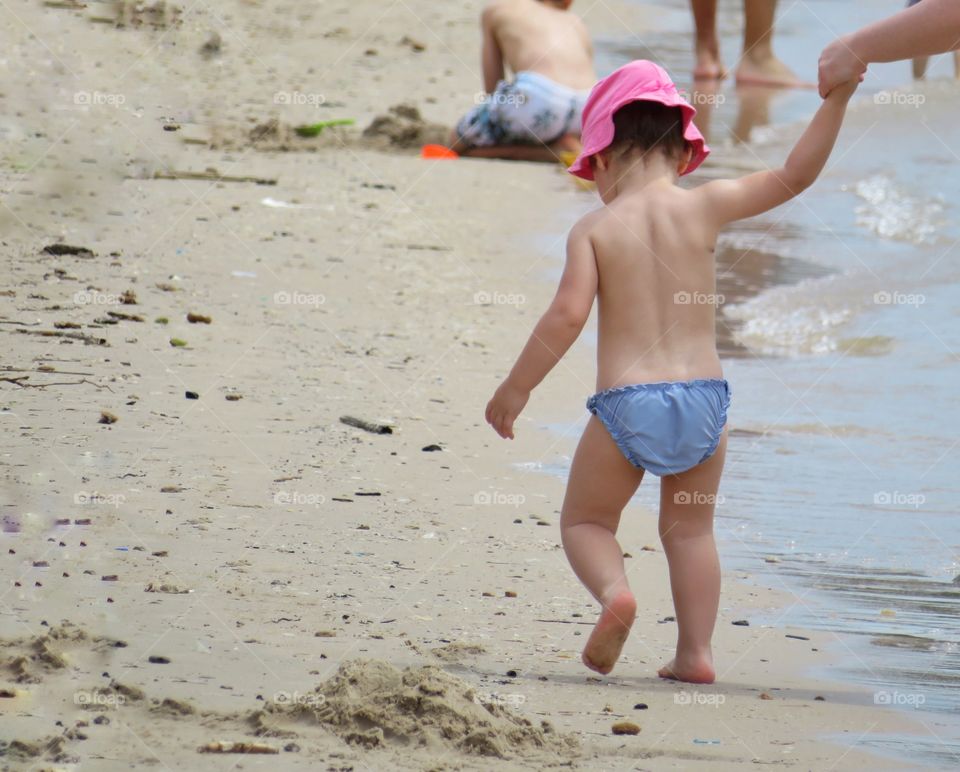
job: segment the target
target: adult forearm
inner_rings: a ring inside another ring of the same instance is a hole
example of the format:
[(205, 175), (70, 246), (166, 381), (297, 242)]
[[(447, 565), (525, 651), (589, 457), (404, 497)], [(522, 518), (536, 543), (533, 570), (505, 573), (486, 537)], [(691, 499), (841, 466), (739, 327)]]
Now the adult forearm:
[(843, 40), (864, 64), (897, 61), (923, 55), (932, 55), (957, 49), (960, 45), (960, 0), (921, 0), (923, 1), (897, 14), (863, 28)]

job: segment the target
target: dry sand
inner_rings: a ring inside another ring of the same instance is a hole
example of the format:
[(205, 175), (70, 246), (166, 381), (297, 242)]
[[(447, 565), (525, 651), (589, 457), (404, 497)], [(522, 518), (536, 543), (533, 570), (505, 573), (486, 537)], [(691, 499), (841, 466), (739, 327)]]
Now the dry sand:
[[(414, 145), (467, 108), (479, 88), (477, 3), (326, 1), (317, 5), (238, 1), (146, 9), (144, 4), (111, 4), (11, 2), (4, 7), (3, 179), (0, 418), (4, 432), (0, 617), (0, 762), (5, 768), (198, 769), (212, 767), (335, 769), (733, 769), (752, 762), (805, 769), (892, 768), (858, 747), (865, 733), (904, 728), (899, 715), (872, 706), (869, 692), (804, 676), (846, 653), (828, 634), (730, 624), (795, 600), (727, 578), (716, 640), (720, 683), (696, 689), (659, 681), (654, 670), (670, 656), (675, 634), (665, 564), (650, 514), (634, 510), (624, 518), (623, 541), (642, 612), (615, 674), (597, 679), (578, 662), (596, 608), (567, 568), (556, 529), (563, 482), (536, 468), (571, 454), (594, 378), (590, 347), (580, 343), (532, 401), (509, 444), (482, 424), (483, 405), (552, 292), (547, 280), (572, 211), (592, 204), (557, 167), (485, 162), (429, 163), (360, 131), (394, 103), (416, 104), (426, 124), (401, 111), (394, 137)], [(643, 8), (608, 2), (586, 13), (594, 32), (622, 36), (643, 26)], [(304, 140), (290, 127), (331, 118), (354, 118), (357, 124)], [(155, 173), (208, 170), (255, 181), (154, 179)], [(375, 434), (339, 422), (344, 414), (390, 425), (393, 433)], [(57, 243), (86, 247), (89, 253), (50, 255), (42, 248)], [(612, 725), (625, 720), (639, 724), (639, 735), (613, 735)]]

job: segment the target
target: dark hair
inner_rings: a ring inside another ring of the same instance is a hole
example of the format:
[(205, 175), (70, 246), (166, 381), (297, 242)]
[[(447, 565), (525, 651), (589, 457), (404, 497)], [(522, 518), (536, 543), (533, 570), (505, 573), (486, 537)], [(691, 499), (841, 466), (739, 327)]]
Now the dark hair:
[(689, 145), (683, 135), (683, 115), (679, 107), (669, 107), (660, 103), (651, 101), (634, 101), (620, 108), (613, 116), (615, 130), (614, 137), (608, 149), (619, 155), (636, 150), (646, 152), (656, 149), (671, 158), (679, 159)]

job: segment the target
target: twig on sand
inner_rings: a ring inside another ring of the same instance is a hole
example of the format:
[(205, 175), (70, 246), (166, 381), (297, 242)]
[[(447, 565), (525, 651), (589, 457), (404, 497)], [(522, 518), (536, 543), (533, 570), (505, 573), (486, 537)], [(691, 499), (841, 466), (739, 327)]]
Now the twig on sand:
[(564, 620), (542, 619), (535, 619), (536, 622), (549, 623), (569, 624), (573, 624), (593, 626), (594, 623), (584, 621)]
[(106, 389), (112, 393), (112, 389), (107, 385), (98, 384), (85, 378), (74, 382), (29, 383), (25, 382), (30, 376), (20, 376), (16, 377), (0, 377), (0, 382), (6, 382), (11, 383), (22, 388), (39, 388), (41, 389), (56, 386), (71, 386), (75, 385), (88, 384), (92, 385), (99, 390)]
[(46, 337), (58, 337), (79, 340), (88, 345), (94, 345), (109, 346), (108, 341), (104, 338), (99, 338), (83, 333), (61, 331), (59, 330), (29, 330), (19, 329), (16, 331), (25, 334), (31, 334)]
[(154, 179), (169, 180), (193, 180), (221, 182), (254, 183), (260, 185), (276, 185), (278, 180), (270, 178), (261, 178), (253, 176), (242, 176), (222, 175), (215, 170), (206, 170), (201, 172), (172, 170), (174, 171), (156, 171), (153, 176)]
[(0, 372), (5, 372), (9, 373), (18, 372), (41, 373), (48, 374), (57, 374), (81, 376), (93, 376), (93, 373), (76, 371), (63, 371), (51, 369), (37, 368), (28, 369), (5, 367)]

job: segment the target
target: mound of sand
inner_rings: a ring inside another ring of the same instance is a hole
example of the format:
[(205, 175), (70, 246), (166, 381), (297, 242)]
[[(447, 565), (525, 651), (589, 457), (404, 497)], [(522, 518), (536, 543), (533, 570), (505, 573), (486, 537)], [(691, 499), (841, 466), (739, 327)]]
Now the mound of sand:
[(471, 754), (503, 758), (546, 753), (558, 758), (576, 755), (579, 746), (575, 738), (557, 734), (546, 721), (538, 727), (504, 706), (481, 703), (471, 685), (435, 666), (411, 667), (402, 671), (385, 662), (377, 660), (351, 660), (343, 663), (335, 674), (311, 693), (293, 704), (270, 704), (252, 718), (262, 734), (273, 734), (271, 727), (289, 718), (320, 722), (348, 743), (370, 748), (386, 747), (442, 751), (452, 749)]
[(369, 126), (363, 131), (363, 138), (371, 144), (383, 147), (404, 148), (418, 148), (422, 145), (433, 143), (442, 144), (446, 142), (449, 132), (448, 127), (424, 120), (416, 106), (407, 102), (389, 107), (388, 113), (375, 117)]
[(458, 642), (454, 642), (443, 646), (431, 649), (431, 653), (440, 660), (447, 662), (455, 663), (469, 657), (476, 656), (486, 653), (486, 649), (480, 644)]

